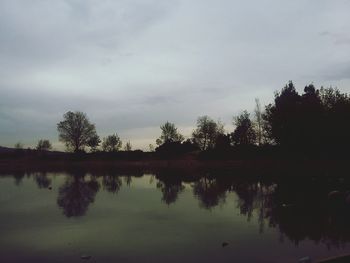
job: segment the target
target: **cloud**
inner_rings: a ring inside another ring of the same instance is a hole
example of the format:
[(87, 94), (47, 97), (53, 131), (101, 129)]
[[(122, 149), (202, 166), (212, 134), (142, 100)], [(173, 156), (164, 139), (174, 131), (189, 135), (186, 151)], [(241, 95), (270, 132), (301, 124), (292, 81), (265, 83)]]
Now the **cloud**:
[(350, 7), (349, 1), (304, 0), (288, 1), (271, 0), (253, 1), (223, 0), (219, 3), (208, 0), (177, 0), (173, 1), (153, 0), (75, 0), (53, 1), (23, 0), (2, 0), (0, 7), (0, 143), (6, 145), (13, 145), (18, 139), (32, 145), (38, 137), (47, 137), (57, 141), (56, 124), (67, 110), (80, 110), (86, 112), (102, 136), (116, 131), (131, 140), (137, 140), (135, 147), (147, 147), (149, 138), (158, 136), (159, 125), (167, 120), (174, 122), (186, 131), (190, 131), (198, 116), (206, 114), (230, 124), (233, 116), (244, 109), (251, 110), (254, 106), (254, 98), (258, 96), (264, 105), (272, 100), (274, 90), (280, 89), (291, 78), (300, 88), (311, 82), (318, 84), (333, 84), (345, 91), (349, 91), (348, 79), (350, 55), (348, 51), (350, 18), (347, 11)]
[(350, 34), (348, 33), (350, 28), (348, 30), (341, 32), (335, 32), (337, 33), (327, 31), (323, 31), (318, 34), (321, 36), (328, 37), (332, 39), (335, 45), (350, 45)]
[(325, 80), (341, 81), (344, 80), (350, 80), (350, 60), (349, 62), (339, 63), (333, 65), (324, 69), (323, 73)]

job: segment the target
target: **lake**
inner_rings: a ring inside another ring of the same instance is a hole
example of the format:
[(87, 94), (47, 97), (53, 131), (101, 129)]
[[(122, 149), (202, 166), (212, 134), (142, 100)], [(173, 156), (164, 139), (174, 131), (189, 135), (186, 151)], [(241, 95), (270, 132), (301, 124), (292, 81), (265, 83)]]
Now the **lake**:
[(310, 257), (314, 262), (327, 257), (350, 253), (349, 205), (345, 201), (350, 182), (345, 176), (321, 175), (312, 175), (305, 177), (285, 175), (267, 177), (236, 172), (215, 173), (211, 172), (194, 173), (178, 171), (144, 172), (131, 172), (101, 171), (92, 173), (88, 171), (75, 170), (68, 172), (19, 172), (3, 173), (0, 177), (0, 248), (1, 262), (258, 262), (295, 262), (304, 257)]

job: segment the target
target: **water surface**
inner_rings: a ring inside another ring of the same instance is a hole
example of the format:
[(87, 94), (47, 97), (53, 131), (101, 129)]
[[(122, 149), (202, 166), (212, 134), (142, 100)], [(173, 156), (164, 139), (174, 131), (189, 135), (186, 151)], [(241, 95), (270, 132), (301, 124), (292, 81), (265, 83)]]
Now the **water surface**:
[[(311, 177), (302, 180), (294, 177), (279, 180), (240, 176), (236, 174), (214, 175), (209, 173), (192, 175), (173, 172), (123, 174), (116, 172), (101, 172), (97, 174), (81, 171), (68, 173), (9, 173), (0, 176), (0, 248), (1, 262), (190, 262), (297, 262), (300, 258), (308, 256), (315, 260), (350, 252), (349, 208), (342, 197), (348, 189), (349, 184), (346, 179), (335, 177)], [(327, 194), (333, 190), (338, 190), (340, 194), (331, 199)]]

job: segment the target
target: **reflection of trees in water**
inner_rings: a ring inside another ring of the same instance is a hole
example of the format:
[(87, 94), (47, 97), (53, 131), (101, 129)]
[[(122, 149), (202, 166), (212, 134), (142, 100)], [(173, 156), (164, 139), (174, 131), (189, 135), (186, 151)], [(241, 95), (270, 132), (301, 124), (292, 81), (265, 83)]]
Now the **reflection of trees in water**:
[(247, 216), (249, 221), (255, 211), (258, 217), (261, 232), (266, 224), (270, 227), (278, 228), (281, 234), (281, 241), (286, 237), (297, 245), (300, 242), (308, 239), (325, 244), (329, 247), (339, 247), (350, 241), (350, 231), (348, 224), (350, 217), (350, 208), (345, 202), (345, 195), (338, 200), (330, 201), (328, 195), (331, 190), (338, 189), (344, 193), (350, 187), (343, 183), (337, 183), (333, 184), (324, 178), (316, 179), (294, 179), (282, 180), (277, 184), (252, 182), (238, 183), (233, 189), (237, 194), (239, 198), (237, 203), (240, 210), (241, 214)]
[[(162, 194), (162, 201), (168, 205), (172, 204), (176, 202), (178, 198), (178, 196), (185, 188), (183, 184), (182, 183), (182, 177), (178, 175), (178, 172), (160, 171), (155, 176), (157, 180), (156, 185), (157, 188), (161, 190)], [(154, 177), (154, 176), (151, 176), (150, 181), (151, 185), (153, 183)]]
[(260, 232), (263, 232), (266, 226), (279, 229), (281, 236), (281, 242), (286, 237), (297, 245), (300, 242), (308, 239), (325, 244), (329, 247), (340, 247), (350, 241), (350, 228), (347, 226), (350, 221), (350, 208), (345, 201), (345, 193), (339, 200), (333, 201), (329, 200), (328, 193), (333, 190), (336, 189), (343, 193), (350, 189), (350, 183), (346, 184), (343, 180), (341, 181), (334, 179), (334, 183), (322, 178), (316, 179), (309, 178), (305, 179), (298, 178), (282, 179), (277, 183), (268, 180), (262, 182), (252, 178), (208, 177), (203, 177), (198, 181), (193, 183), (193, 193), (200, 201), (200, 207), (210, 209), (225, 202), (227, 192), (235, 192), (237, 195), (237, 206), (241, 215), (246, 216), (249, 222), (255, 215), (258, 221)]
[(25, 173), (23, 172), (14, 172), (12, 173), (15, 180), (15, 185), (17, 186), (21, 185), (22, 181), (25, 176)]
[(115, 194), (119, 192), (123, 184), (122, 180), (124, 177), (124, 181), (128, 186), (131, 184), (132, 180), (132, 176), (126, 175), (128, 176), (123, 176), (122, 174), (116, 173), (118, 172), (111, 170), (107, 170), (109, 171), (100, 171), (92, 173), (93, 177), (97, 179), (98, 178), (102, 178), (102, 185), (104, 190), (111, 193), (115, 193)]
[[(350, 188), (350, 180), (325, 177), (312, 177), (294, 178), (290, 177), (278, 178), (275, 182), (268, 179), (264, 180), (246, 176), (217, 176), (208, 174), (204, 177), (194, 177), (189, 179), (188, 175), (177, 173), (171, 173), (167, 171), (158, 173), (151, 179), (156, 181), (156, 186), (162, 193), (162, 201), (168, 205), (176, 202), (180, 193), (184, 190), (184, 183), (192, 182), (193, 194), (199, 201), (200, 208), (211, 209), (226, 202), (227, 193), (233, 192), (238, 196), (236, 203), (241, 215), (246, 216), (248, 221), (252, 220), (255, 216), (259, 223), (261, 233), (266, 226), (278, 229), (281, 234), (281, 241), (286, 237), (296, 244), (307, 239), (326, 244), (330, 247), (338, 247), (350, 241), (350, 229), (347, 224), (350, 220), (350, 208), (345, 201), (345, 194)], [(83, 216), (94, 199), (99, 188), (99, 180), (105, 190), (116, 194), (121, 188), (123, 184), (130, 184), (133, 176), (126, 175), (120, 176), (113, 173), (87, 176), (85, 172), (76, 173), (72, 176), (67, 176), (66, 181), (59, 189), (57, 203), (67, 217), (78, 216)], [(44, 173), (34, 173), (32, 176), (39, 188), (45, 188), (51, 185), (51, 179)], [(329, 200), (328, 193), (333, 190), (337, 190), (343, 194), (340, 199)], [(17, 173), (13, 175), (18, 185), (24, 177), (26, 173)]]
[(64, 213), (67, 217), (82, 216), (87, 212), (89, 206), (94, 200), (95, 196), (99, 189), (99, 183), (93, 178), (91, 178), (87, 181), (84, 176), (69, 176), (65, 182), (59, 189), (58, 197), (57, 202), (58, 206), (62, 208)]
[(129, 186), (130, 186), (132, 182), (132, 176), (128, 175), (126, 176), (124, 176), (124, 181), (128, 187)]
[(209, 209), (225, 202), (226, 196), (227, 186), (216, 179), (204, 177), (203, 177), (196, 181), (193, 185), (193, 192), (196, 197), (200, 200), (200, 206)]
[(350, 241), (350, 230), (348, 226), (350, 219), (350, 208), (345, 201), (345, 194), (336, 200), (329, 200), (328, 193), (332, 190), (337, 189), (344, 193), (350, 187), (349, 183), (332, 180), (325, 178), (321, 178), (317, 180), (312, 179), (302, 180), (291, 180), (287, 182), (279, 183), (274, 194), (274, 201), (275, 205), (268, 217), (269, 224), (278, 227), (281, 233), (285, 235), (296, 244), (305, 239), (309, 239), (326, 244), (329, 247), (339, 247)]
[(131, 186), (133, 179), (134, 178), (141, 177), (145, 174), (144, 173), (138, 170), (132, 171), (132, 173), (123, 170), (121, 171), (116, 170), (112, 169), (110, 169), (105, 171), (103, 170), (95, 171), (91, 174), (96, 178), (102, 178), (102, 183), (104, 190), (105, 190), (109, 192), (116, 193), (120, 190), (123, 185), (123, 181), (127, 186)]
[(39, 188), (48, 188), (51, 184), (52, 180), (49, 178), (45, 172), (44, 172), (33, 173), (33, 177), (36, 183)]
[(259, 182), (241, 182), (236, 184), (232, 188), (235, 192), (239, 198), (237, 201), (237, 206), (240, 210), (240, 214), (247, 216), (247, 220), (250, 221), (253, 216), (253, 212), (256, 211), (258, 215), (259, 225), (259, 230), (262, 234), (265, 224), (265, 217), (269, 215), (273, 206), (272, 200), (272, 196), (275, 189), (276, 185), (270, 183), (266, 184)]
[(104, 177), (103, 175), (102, 182), (103, 188), (107, 191), (113, 193), (118, 193), (122, 186), (122, 180), (116, 175), (105, 175)]
[(180, 192), (181, 193), (184, 189), (185, 187), (183, 186), (181, 180), (180, 182), (158, 181), (156, 185), (158, 189), (160, 189), (162, 192), (162, 201), (169, 205), (176, 202), (177, 199)]

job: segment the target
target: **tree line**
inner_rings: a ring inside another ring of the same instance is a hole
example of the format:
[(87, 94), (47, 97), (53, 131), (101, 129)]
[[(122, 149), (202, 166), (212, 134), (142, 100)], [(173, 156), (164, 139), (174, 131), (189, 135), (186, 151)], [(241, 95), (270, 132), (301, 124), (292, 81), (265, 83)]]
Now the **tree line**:
[[(175, 153), (180, 154), (195, 151), (219, 151), (228, 153), (234, 149), (251, 147), (256, 148), (277, 147), (291, 153), (301, 152), (307, 155), (311, 155), (334, 152), (343, 152), (349, 149), (350, 143), (349, 137), (350, 131), (350, 98), (348, 94), (342, 93), (336, 88), (322, 88), (318, 89), (312, 84), (305, 87), (303, 93), (299, 94), (291, 80), (286, 86), (274, 94), (274, 101), (262, 108), (259, 99), (255, 99), (255, 108), (252, 114), (245, 110), (233, 119), (234, 131), (230, 133), (225, 133), (224, 124), (207, 116), (202, 116), (197, 119), (196, 127), (193, 131), (189, 139), (185, 140), (184, 136), (179, 132), (175, 124), (167, 121), (160, 126), (161, 133), (156, 142), (155, 152), (166, 153)], [(101, 140), (97, 134), (95, 125), (90, 121), (85, 113), (78, 111), (74, 112), (70, 111), (64, 114), (63, 119), (57, 125), (59, 140), (66, 145), (67, 150), (74, 152), (84, 152), (87, 148), (92, 152), (100, 151), (115, 152), (122, 149), (123, 144), (117, 133), (109, 135)], [(48, 150), (52, 148), (51, 143), (47, 140), (39, 140), (37, 150)], [(132, 151), (132, 146), (129, 141), (124, 146), (124, 151)], [(152, 151), (153, 146), (149, 147)]]

